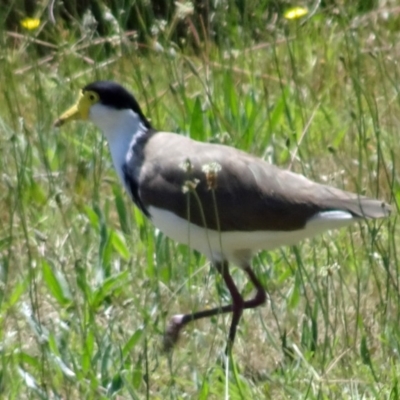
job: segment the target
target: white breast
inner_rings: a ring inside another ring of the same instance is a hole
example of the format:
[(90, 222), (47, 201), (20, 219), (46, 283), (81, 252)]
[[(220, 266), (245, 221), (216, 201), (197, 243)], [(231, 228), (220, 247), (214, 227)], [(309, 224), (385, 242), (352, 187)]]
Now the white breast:
[(140, 119), (140, 116), (131, 109), (123, 109), (119, 110), (108, 107), (98, 103), (91, 106), (89, 117), (95, 125), (99, 127), (107, 139), (109, 146), (114, 166), (123, 184), (126, 185), (122, 170), (123, 164), (128, 163), (133, 169), (136, 161), (132, 159), (132, 149), (138, 139), (142, 135), (146, 133), (146, 129)]

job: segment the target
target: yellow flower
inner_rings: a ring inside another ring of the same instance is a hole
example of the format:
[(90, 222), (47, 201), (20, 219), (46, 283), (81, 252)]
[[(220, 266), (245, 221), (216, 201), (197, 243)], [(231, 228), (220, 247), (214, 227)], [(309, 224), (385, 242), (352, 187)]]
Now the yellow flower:
[(308, 9), (305, 7), (295, 7), (288, 9), (284, 14), (284, 18), (291, 20), (297, 19), (302, 17), (306, 15), (308, 13)]
[(30, 18), (28, 17), (21, 20), (20, 23), (22, 27), (27, 29), (29, 30), (33, 30), (39, 27), (40, 23), (40, 19), (36, 18)]

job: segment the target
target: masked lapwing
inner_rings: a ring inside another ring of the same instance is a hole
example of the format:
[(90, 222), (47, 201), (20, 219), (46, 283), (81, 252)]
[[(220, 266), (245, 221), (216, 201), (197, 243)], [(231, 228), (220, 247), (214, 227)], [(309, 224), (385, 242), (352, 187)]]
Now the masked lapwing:
[[(90, 120), (102, 131), (108, 142), (114, 166), (123, 184), (135, 204), (152, 223), (167, 236), (204, 254), (213, 264), (221, 275), (232, 297), (232, 304), (187, 314), (173, 315), (165, 335), (165, 347), (172, 347), (177, 340), (181, 329), (191, 321), (224, 313), (232, 313), (227, 350), (233, 345), (238, 324), (244, 309), (254, 308), (266, 302), (266, 291), (251, 268), (251, 258), (258, 250), (269, 250), (285, 245), (293, 245), (303, 239), (312, 237), (324, 231), (343, 227), (364, 219), (384, 218), (390, 214), (390, 206), (384, 202), (316, 183), (302, 176), (274, 166), (259, 158), (229, 146), (199, 142), (179, 134), (157, 131), (145, 116), (134, 97), (119, 84), (107, 81), (98, 81), (85, 86), (81, 91), (77, 103), (55, 122), (56, 127), (72, 120)], [(235, 264), (244, 270), (255, 288), (255, 296), (248, 300), (243, 299), (230, 274), (229, 263)]]

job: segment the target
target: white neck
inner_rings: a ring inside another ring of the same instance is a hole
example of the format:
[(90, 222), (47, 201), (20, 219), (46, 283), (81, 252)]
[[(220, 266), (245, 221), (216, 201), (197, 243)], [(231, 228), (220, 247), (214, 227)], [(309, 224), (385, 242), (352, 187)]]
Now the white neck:
[(139, 115), (130, 109), (125, 109), (119, 110), (108, 107), (101, 104), (94, 104), (90, 110), (89, 119), (101, 130), (107, 139), (109, 146), (114, 166), (121, 180), (125, 185), (122, 169), (123, 165), (131, 155), (129, 151), (135, 139), (147, 131)]

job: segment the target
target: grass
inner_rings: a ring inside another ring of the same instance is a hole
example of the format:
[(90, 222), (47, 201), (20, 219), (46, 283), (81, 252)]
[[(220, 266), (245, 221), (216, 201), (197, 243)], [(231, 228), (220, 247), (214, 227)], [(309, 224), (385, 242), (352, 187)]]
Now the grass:
[[(380, 9), (350, 18), (320, 11), (304, 24), (280, 22), (257, 43), (232, 26), (230, 37), (218, 47), (207, 41), (196, 56), (188, 49), (179, 49), (160, 34), (157, 45), (139, 53), (134, 41), (115, 35), (113, 51), (105, 57), (101, 38), (94, 44), (88, 31), (56, 29), (59, 44), (53, 47), (35, 43), (36, 31), (24, 32), (17, 38), (4, 30), (0, 31), (0, 134), (0, 341), (0, 397), (9, 399), (40, 398), (102, 399), (113, 398), (230, 399), (291, 398), (324, 399), (399, 399), (400, 353), (399, 236), (395, 217), (330, 233), (295, 246), (257, 255), (252, 265), (270, 295), (270, 304), (257, 310), (245, 312), (234, 348), (230, 373), (218, 366), (229, 326), (229, 317), (219, 317), (188, 326), (172, 356), (161, 352), (162, 335), (171, 314), (224, 304), (231, 299), (223, 283), (205, 258), (165, 238), (134, 208), (121, 187), (112, 167), (106, 144), (94, 127), (77, 123), (56, 131), (51, 122), (74, 100), (80, 87), (96, 79), (113, 79), (131, 88), (156, 127), (188, 134), (198, 140), (230, 144), (316, 180), (388, 200), (397, 211), (400, 198), (399, 168), (398, 29), (394, 7), (390, 14)], [(233, 270), (234, 278), (248, 297), (253, 289), (240, 270)]]

